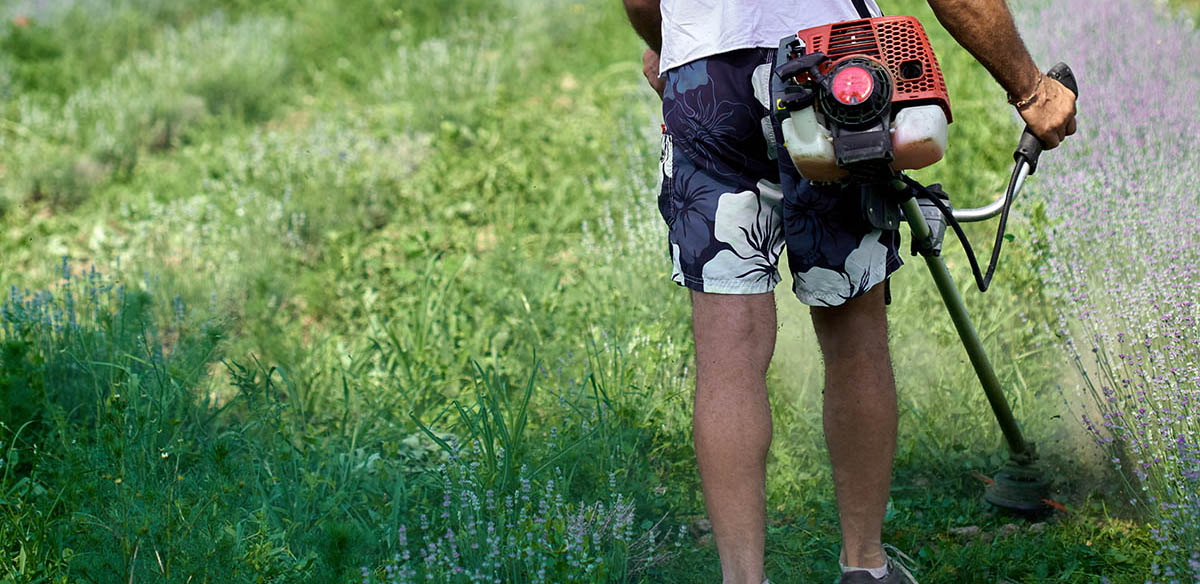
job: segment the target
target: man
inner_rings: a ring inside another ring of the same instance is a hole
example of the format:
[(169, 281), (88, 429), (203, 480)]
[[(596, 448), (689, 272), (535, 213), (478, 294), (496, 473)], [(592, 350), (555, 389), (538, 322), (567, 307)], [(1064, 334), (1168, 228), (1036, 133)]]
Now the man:
[[(886, 555), (881, 539), (896, 437), (897, 407), (887, 342), (883, 286), (878, 286), (900, 265), (898, 233), (874, 230), (859, 219), (858, 197), (839, 196), (840, 185), (814, 185), (802, 179), (778, 144), (779, 126), (769, 115), (771, 65), (780, 39), (806, 27), (881, 14), (873, 0), (623, 0), (633, 27), (649, 46), (642, 57), (646, 79), (664, 100), (663, 187), (658, 203), (668, 226), (674, 280), (691, 289), (697, 368), (693, 434), (703, 492), (718, 548), (724, 584), (764, 584), (765, 462), (773, 431), (764, 377), (775, 346), (776, 320), (773, 289), (780, 279), (777, 266), (785, 241), (798, 299), (808, 304), (825, 364), (824, 429), (831, 459), (842, 534), (842, 584), (905, 583), (912, 579)], [(1074, 131), (1075, 97), (1058, 82), (1041, 74), (1021, 41), (1004, 0), (928, 0), (940, 22), (994, 77), (1046, 148), (1053, 148)]]

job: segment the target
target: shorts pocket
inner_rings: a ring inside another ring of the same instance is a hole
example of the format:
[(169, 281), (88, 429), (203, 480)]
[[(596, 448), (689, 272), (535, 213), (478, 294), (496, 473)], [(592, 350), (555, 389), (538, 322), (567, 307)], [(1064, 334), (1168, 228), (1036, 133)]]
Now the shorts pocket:
[(661, 216), (668, 226), (672, 226), (674, 219), (673, 184), (674, 167), (673, 144), (671, 136), (666, 131), (664, 125), (660, 147), (660, 190), (658, 198), (658, 205)]

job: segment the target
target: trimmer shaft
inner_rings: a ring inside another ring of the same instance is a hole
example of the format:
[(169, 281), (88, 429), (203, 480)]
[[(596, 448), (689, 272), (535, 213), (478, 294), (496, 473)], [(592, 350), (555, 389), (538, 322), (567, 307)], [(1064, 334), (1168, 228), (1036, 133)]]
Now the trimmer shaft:
[[(916, 198), (910, 198), (902, 203), (902, 209), (911, 228), (915, 247), (926, 262), (984, 391), (1009, 448), (1010, 458), (1003, 469), (996, 475), (985, 496), (988, 501), (998, 507), (1025, 513), (1039, 512), (1050, 508), (1045, 501), (1048, 497), (1049, 484), (1037, 462), (1037, 456), (1032, 443), (1025, 440), (1001, 388), (1000, 382), (969, 317), (964, 303), (945, 264), (933, 243), (934, 231), (928, 223)], [(901, 181), (895, 187), (916, 188), (916, 183)], [(930, 200), (939, 196), (921, 187), (926, 192), (925, 199)]]

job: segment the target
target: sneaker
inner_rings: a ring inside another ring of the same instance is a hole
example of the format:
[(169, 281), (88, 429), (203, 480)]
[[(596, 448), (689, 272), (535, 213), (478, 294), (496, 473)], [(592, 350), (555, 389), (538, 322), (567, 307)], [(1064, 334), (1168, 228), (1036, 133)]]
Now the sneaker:
[(911, 558), (894, 547), (885, 544), (885, 551), (888, 556), (887, 564), (889, 573), (882, 578), (875, 578), (868, 571), (858, 570), (843, 573), (838, 584), (918, 584), (905, 564), (913, 563)]

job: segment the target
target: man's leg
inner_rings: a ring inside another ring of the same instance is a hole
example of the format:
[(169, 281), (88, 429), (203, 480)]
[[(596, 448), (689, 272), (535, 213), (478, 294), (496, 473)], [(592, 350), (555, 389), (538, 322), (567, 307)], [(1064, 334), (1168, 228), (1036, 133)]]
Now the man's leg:
[(763, 564), (765, 529), (765, 463), (773, 432), (765, 381), (766, 372), (774, 349), (776, 333), (776, 314), (773, 294), (723, 295), (692, 292), (693, 324), (696, 349), (697, 381), (694, 405), (693, 435), (706, 506), (712, 524), (721, 562), (724, 584), (760, 584), (764, 581)]
[(842, 565), (862, 568), (879, 568), (887, 562), (881, 545), (881, 531), (889, 494), (897, 427), (897, 403), (888, 347), (883, 285), (877, 285), (871, 291), (838, 307), (811, 309), (811, 315), (825, 362), (824, 429), (833, 469), (833, 477), (842, 531)]

